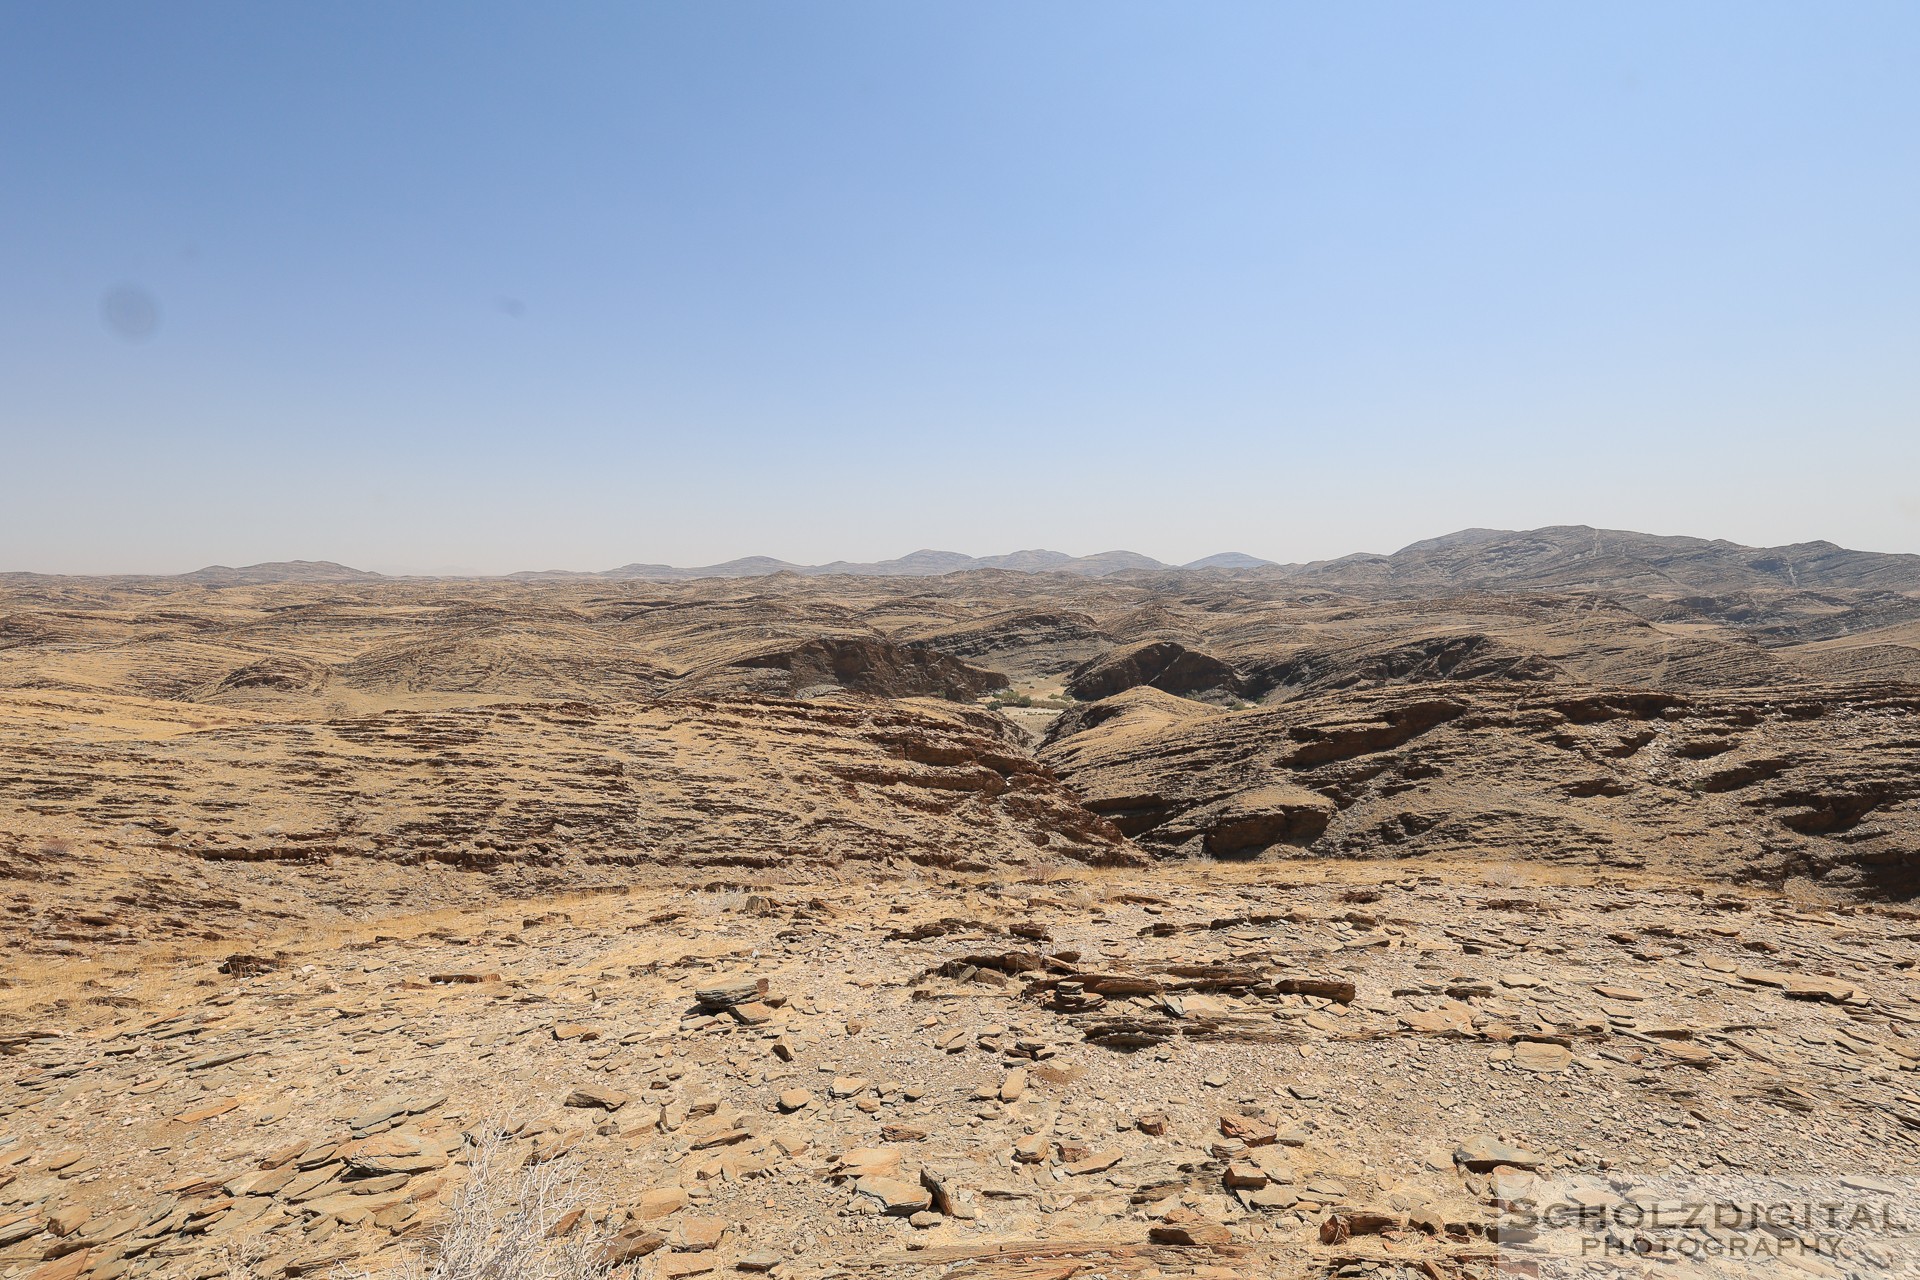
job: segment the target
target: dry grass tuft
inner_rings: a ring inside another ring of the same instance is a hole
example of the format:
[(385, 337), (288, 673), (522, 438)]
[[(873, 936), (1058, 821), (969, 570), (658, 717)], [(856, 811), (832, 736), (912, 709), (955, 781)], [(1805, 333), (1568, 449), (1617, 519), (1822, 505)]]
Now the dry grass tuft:
[[(445, 1280), (604, 1280), (613, 1270), (603, 1259), (604, 1241), (581, 1225), (590, 1205), (590, 1190), (571, 1161), (563, 1158), (524, 1167), (509, 1159), (499, 1126), (490, 1124), (479, 1129), (468, 1159), (468, 1175), (449, 1198), (447, 1226), (420, 1251), (392, 1270), (336, 1272), (341, 1280)], [(228, 1249), (226, 1280), (260, 1280), (256, 1260), (244, 1245)]]
[(599, 1280), (611, 1270), (600, 1258), (601, 1244), (587, 1231), (568, 1232), (563, 1238), (554, 1238), (567, 1219), (577, 1220), (588, 1206), (589, 1192), (572, 1162), (563, 1158), (523, 1168), (512, 1167), (505, 1157), (499, 1125), (483, 1125), (470, 1156), (468, 1176), (454, 1193), (449, 1204), (449, 1223), (425, 1257), (402, 1269), (400, 1275), (421, 1280)]

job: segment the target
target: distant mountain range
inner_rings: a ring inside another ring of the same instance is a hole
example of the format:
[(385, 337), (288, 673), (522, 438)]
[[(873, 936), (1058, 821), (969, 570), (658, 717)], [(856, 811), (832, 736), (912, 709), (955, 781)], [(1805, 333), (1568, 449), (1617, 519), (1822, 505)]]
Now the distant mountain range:
[(1722, 540), (1661, 536), (1580, 526), (1557, 526), (1527, 531), (1469, 529), (1412, 544), (1388, 556), (1361, 554), (1299, 566), (1280, 566), (1275, 573), (1337, 589), (1396, 595), (1424, 595), (1439, 592), (1557, 590), (1590, 588), (1710, 594), (1769, 588), (1873, 588), (1897, 591), (1920, 590), (1920, 555), (1855, 551), (1822, 541), (1759, 549)]
[(765, 557), (750, 557), (699, 568), (679, 568), (665, 565), (631, 564), (594, 575), (556, 571), (509, 574), (514, 579), (593, 577), (615, 580), (673, 581), (700, 578), (756, 577), (785, 572), (806, 576), (920, 577), (978, 570), (997, 570), (1026, 573), (1063, 572), (1092, 578), (1129, 570), (1162, 571), (1184, 569), (1261, 567), (1274, 563), (1239, 553), (1223, 553), (1184, 565), (1170, 565), (1132, 551), (1112, 551), (1077, 557), (1045, 549), (1024, 550), (998, 556), (976, 557), (954, 552), (924, 549), (896, 559), (877, 562), (837, 561), (820, 565), (801, 565)]
[(299, 561), (269, 562), (236, 568), (217, 565), (174, 576), (178, 580), (211, 587), (224, 587), (286, 583), (325, 583), (382, 581), (387, 576), (375, 572), (356, 569), (330, 561)]
[[(1767, 549), (1689, 537), (1671, 537), (1577, 526), (1558, 526), (1527, 531), (1469, 529), (1412, 544), (1390, 555), (1362, 554), (1302, 564), (1281, 564), (1240, 553), (1221, 553), (1176, 567), (1127, 550), (1078, 557), (1040, 548), (987, 557), (925, 549), (893, 560), (802, 565), (765, 557), (750, 557), (695, 569), (636, 563), (601, 572), (551, 570), (506, 575), (516, 581), (682, 581), (705, 578), (752, 578), (787, 573), (803, 576), (925, 577), (984, 570), (1023, 573), (1065, 573), (1085, 577), (1201, 572), (1373, 595), (1416, 595), (1469, 591), (1536, 591), (1590, 589), (1723, 593), (1762, 588), (1920, 590), (1920, 555), (1852, 551), (1823, 540)], [(353, 583), (383, 581), (385, 576), (325, 561), (291, 561), (241, 567), (212, 566), (172, 579), (210, 587), (250, 586), (280, 582)]]

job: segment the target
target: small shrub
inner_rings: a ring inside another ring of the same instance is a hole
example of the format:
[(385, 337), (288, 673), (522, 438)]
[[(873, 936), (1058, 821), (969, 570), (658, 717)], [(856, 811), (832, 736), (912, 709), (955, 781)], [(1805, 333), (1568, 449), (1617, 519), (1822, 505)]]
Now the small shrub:
[(428, 1254), (397, 1273), (412, 1280), (600, 1280), (612, 1270), (600, 1259), (600, 1242), (584, 1229), (555, 1240), (551, 1234), (562, 1219), (586, 1208), (589, 1197), (575, 1166), (564, 1158), (520, 1168), (510, 1167), (497, 1124), (484, 1126), (470, 1157), (469, 1174), (450, 1198), (448, 1224), (429, 1249)]
[[(573, 1163), (565, 1157), (520, 1168), (510, 1159), (498, 1125), (483, 1125), (469, 1154), (468, 1174), (447, 1201), (447, 1223), (421, 1252), (393, 1270), (335, 1272), (352, 1280), (543, 1280), (606, 1280), (614, 1269), (603, 1260), (603, 1240), (583, 1226), (554, 1239), (556, 1230), (582, 1218), (590, 1203), (590, 1192)], [(244, 1241), (227, 1249), (227, 1280), (257, 1280), (257, 1246)]]

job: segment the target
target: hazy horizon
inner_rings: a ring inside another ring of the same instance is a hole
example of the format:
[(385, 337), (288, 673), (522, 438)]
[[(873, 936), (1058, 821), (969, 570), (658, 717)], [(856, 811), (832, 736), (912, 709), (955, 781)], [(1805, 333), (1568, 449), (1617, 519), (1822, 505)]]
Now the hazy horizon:
[(388, 571), (488, 573), (775, 557), (803, 564), (892, 558), (914, 548), (1131, 549), (1176, 564), (1230, 549), (1286, 563), (1382, 551), (1463, 528), (1580, 524), (1771, 545), (1823, 540), (1862, 550), (1920, 551), (1920, 7), (1885, 2), (1816, 11), (1771, 2), (1594, 8), (1081, 4), (557, 7), (82, 3), (1, 6), (0, 435), (11, 483), (0, 509), (0, 571), (159, 572), (308, 558)]
[[(768, 553), (756, 553), (698, 565), (631, 559), (614, 564), (578, 565), (527, 565), (517, 569), (494, 571), (453, 564), (428, 566), (422, 565), (341, 562), (325, 557), (300, 556), (271, 561), (213, 561), (180, 569), (75, 571), (75, 576), (169, 576), (216, 568), (241, 569), (285, 563), (336, 564), (343, 568), (395, 577), (446, 578), (494, 578), (525, 574), (551, 573), (598, 574), (636, 567), (694, 570), (725, 567), (743, 560), (761, 559), (779, 561), (798, 569), (813, 569), (834, 564), (883, 565), (923, 553), (964, 555), (979, 560), (1036, 552), (1057, 553), (1078, 559), (1117, 553), (1139, 554), (1160, 561), (1163, 567), (1178, 569), (1212, 556), (1231, 554), (1251, 555), (1281, 567), (1336, 560), (1350, 556), (1390, 556), (1409, 547), (1455, 535), (1476, 532), (1528, 533), (1534, 530), (1493, 530), (1466, 528), (1433, 535), (1389, 548), (1355, 548), (1334, 556), (1291, 559), (1259, 555), (1240, 548), (1225, 548), (1183, 561), (1158, 557), (1136, 547), (1112, 547), (1081, 550), (1030, 547), (977, 552), (951, 548), (920, 547), (890, 554), (869, 556), (837, 556), (815, 561), (802, 561)], [(1597, 532), (1643, 534), (1656, 537), (1694, 538), (1703, 541), (1733, 541), (1695, 534), (1658, 533), (1653, 531), (1601, 529)], [(47, 571), (0, 566), (0, 574), (23, 572), (60, 576)], [(1885, 549), (1851, 547), (1851, 551), (1881, 552)], [(1890, 554), (1914, 554), (1894, 550)]]

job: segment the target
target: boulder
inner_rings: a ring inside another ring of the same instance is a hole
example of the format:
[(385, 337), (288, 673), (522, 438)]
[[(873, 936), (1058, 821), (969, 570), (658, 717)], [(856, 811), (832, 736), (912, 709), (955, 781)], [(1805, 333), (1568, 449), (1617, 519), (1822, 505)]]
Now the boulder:
[(1478, 1135), (1460, 1142), (1453, 1153), (1456, 1164), (1477, 1172), (1489, 1171), (1500, 1164), (1523, 1169), (1535, 1169), (1543, 1162), (1544, 1157), (1502, 1142), (1488, 1135)]
[(564, 1106), (571, 1108), (595, 1108), (611, 1112), (620, 1109), (630, 1101), (629, 1095), (618, 1090), (597, 1086), (582, 1086), (574, 1089), (564, 1098)]
[(932, 1192), (923, 1185), (888, 1176), (875, 1175), (859, 1178), (855, 1185), (856, 1192), (878, 1201), (889, 1215), (908, 1216), (928, 1209), (932, 1203)]
[(736, 974), (710, 980), (696, 987), (695, 999), (702, 1007), (715, 1010), (726, 1009), (739, 1005), (763, 1001), (768, 993), (767, 979), (743, 974)]

